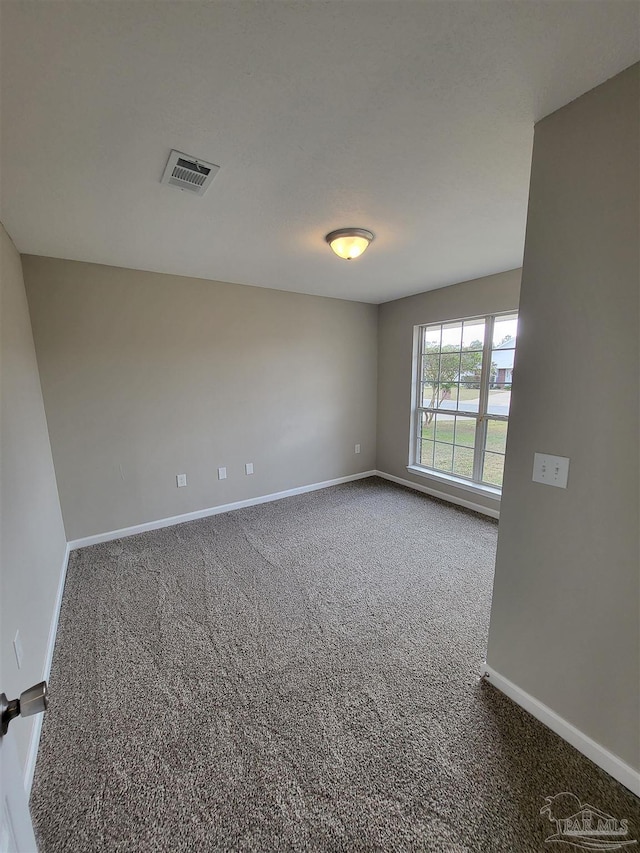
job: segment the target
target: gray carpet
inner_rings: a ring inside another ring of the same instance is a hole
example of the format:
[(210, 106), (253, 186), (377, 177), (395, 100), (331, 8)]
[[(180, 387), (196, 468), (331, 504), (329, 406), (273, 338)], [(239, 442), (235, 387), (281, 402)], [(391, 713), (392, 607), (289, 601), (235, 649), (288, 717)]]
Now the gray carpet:
[(635, 838), (640, 827), (640, 802), (585, 758), (478, 677), (486, 646), (497, 525), (489, 520), (374, 478), (84, 549), (71, 556), (50, 683), (52, 702), (45, 719), (31, 806), (42, 851), (421, 851), (541, 851), (554, 826), (539, 813), (546, 797), (565, 791), (630, 823)]

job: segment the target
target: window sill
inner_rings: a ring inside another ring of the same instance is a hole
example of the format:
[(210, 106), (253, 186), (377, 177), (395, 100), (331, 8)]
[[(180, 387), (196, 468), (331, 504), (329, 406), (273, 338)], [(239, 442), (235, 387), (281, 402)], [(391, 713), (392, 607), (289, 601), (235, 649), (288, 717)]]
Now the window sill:
[(498, 502), (501, 500), (501, 490), (491, 486), (473, 483), (455, 476), (428, 470), (416, 465), (408, 465), (407, 470), (411, 473), (439, 483), (444, 484), (470, 492), (474, 494), (490, 498)]

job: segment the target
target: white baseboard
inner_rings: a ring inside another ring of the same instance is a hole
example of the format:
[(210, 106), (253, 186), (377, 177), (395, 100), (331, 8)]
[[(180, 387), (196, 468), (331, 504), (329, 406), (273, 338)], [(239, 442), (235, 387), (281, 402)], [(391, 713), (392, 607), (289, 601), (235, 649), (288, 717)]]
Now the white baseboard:
[(439, 491), (432, 487), (416, 483), (378, 470), (373, 473), (379, 477), (432, 496), (448, 502), (453, 503), (494, 518), (499, 519), (500, 515), (499, 510), (487, 507), (481, 504), (447, 493)]
[(247, 507), (275, 501), (292, 496), (375, 476), (378, 472), (371, 470), (326, 481), (293, 488), (279, 492), (208, 508), (158, 520), (82, 538), (69, 542), (69, 549), (73, 550), (146, 532), (235, 510)]
[[(49, 680), (63, 595), (69, 557), (71, 549), (69, 543), (67, 543), (61, 568), (55, 602), (51, 619), (42, 678), (45, 682)], [(44, 715), (38, 713), (33, 720), (32, 730), (24, 773), (24, 785), (28, 799), (33, 781)]]
[(629, 765), (568, 722), (547, 706), (501, 675), (489, 665), (485, 664), (481, 673), (495, 687), (566, 741), (636, 795), (640, 797), (640, 773)]

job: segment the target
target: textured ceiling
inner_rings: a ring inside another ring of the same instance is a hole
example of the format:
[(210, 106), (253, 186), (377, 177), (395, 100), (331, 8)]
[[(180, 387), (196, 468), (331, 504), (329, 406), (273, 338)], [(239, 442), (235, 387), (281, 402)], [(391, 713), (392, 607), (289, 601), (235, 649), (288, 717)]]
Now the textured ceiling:
[[(19, 251), (331, 296), (378, 302), (519, 266), (522, 260), (533, 123), (638, 60), (639, 3), (622, 0), (490, 2), (405, 2), (401, 0), (278, 0), (214, 2), (38, 2), (2, 0), (2, 113), (1, 216)], [(205, 197), (195, 197), (158, 183), (171, 147), (219, 164), (221, 168)], [(377, 238), (363, 258), (349, 263), (334, 257), (323, 240), (326, 231), (352, 225), (373, 229)]]

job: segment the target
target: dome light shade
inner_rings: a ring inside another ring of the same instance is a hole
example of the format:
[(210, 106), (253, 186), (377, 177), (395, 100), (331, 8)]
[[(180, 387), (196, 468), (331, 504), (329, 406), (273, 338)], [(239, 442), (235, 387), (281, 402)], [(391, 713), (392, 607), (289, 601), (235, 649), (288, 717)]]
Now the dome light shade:
[(374, 234), (370, 231), (358, 228), (346, 228), (333, 231), (326, 235), (326, 241), (337, 256), (344, 259), (349, 260), (359, 257), (363, 253), (374, 238)]

